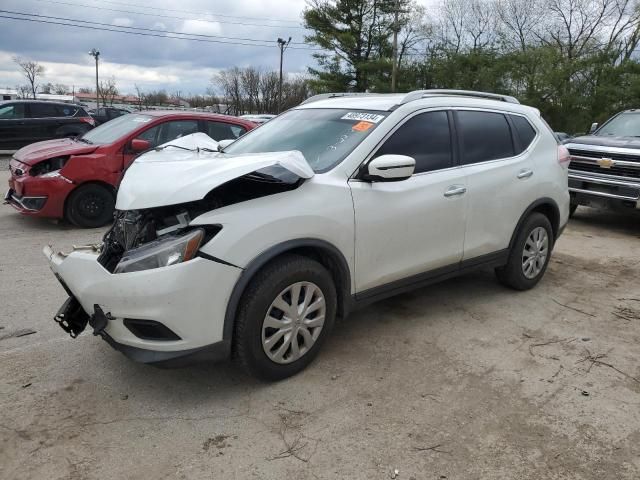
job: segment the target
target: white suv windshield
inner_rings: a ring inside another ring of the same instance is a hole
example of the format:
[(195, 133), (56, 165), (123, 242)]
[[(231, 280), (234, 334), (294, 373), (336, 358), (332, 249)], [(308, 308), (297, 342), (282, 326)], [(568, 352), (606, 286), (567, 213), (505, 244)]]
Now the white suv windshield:
[(223, 152), (236, 155), (240, 154), (299, 150), (316, 173), (327, 171), (339, 163), (365, 138), (373, 131), (386, 116), (387, 112), (340, 109), (301, 109), (286, 112), (245, 135), (226, 148)]
[(102, 145), (110, 144), (130, 133), (151, 121), (152, 117), (140, 114), (128, 114), (114, 119), (103, 124), (91, 130), (82, 136), (82, 140), (88, 143)]

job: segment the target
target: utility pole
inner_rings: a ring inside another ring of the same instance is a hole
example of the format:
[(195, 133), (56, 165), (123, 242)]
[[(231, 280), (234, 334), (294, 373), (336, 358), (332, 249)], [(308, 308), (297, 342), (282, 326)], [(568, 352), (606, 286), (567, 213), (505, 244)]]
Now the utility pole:
[(397, 73), (398, 49), (398, 40), (399, 20), (400, 0), (396, 0), (396, 5), (394, 17), (393, 39), (392, 62), (393, 62), (392, 67), (391, 93), (396, 93)]
[(278, 102), (278, 109), (277, 114), (281, 113), (282, 107), (282, 98), (283, 76), (283, 56), (284, 52), (291, 41), (291, 36), (286, 41), (282, 38), (278, 38), (277, 41), (280, 51), (280, 58), (279, 79)]
[(98, 71), (98, 62), (100, 54), (100, 52), (94, 48), (89, 52), (89, 55), (93, 56), (95, 58), (96, 72), (96, 108), (99, 108), (99, 92)]

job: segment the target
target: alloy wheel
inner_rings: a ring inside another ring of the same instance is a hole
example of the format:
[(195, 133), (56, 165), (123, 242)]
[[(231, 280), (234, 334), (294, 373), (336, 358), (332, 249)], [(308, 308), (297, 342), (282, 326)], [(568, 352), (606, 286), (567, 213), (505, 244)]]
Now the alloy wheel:
[(536, 227), (529, 235), (526, 240), (522, 254), (522, 270), (525, 278), (532, 279), (538, 276), (545, 266), (549, 250), (549, 238), (546, 229), (542, 227)]
[(262, 327), (262, 343), (263, 349), (269, 359), (278, 364), (287, 364), (297, 360), (308, 353), (319, 337), (325, 322), (326, 308), (326, 301), (322, 291), (315, 283), (302, 281), (294, 283), (280, 292), (267, 310)]

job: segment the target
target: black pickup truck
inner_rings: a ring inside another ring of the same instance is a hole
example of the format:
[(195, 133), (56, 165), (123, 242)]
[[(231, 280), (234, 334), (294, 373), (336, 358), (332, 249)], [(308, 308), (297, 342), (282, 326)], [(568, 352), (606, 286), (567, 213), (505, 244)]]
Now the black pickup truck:
[(600, 126), (596, 123), (592, 124), (589, 135), (572, 138), (564, 143), (571, 155), (571, 161), (569, 167), (569, 189), (571, 196), (571, 215), (579, 205), (620, 208), (640, 209), (640, 108), (620, 112)]

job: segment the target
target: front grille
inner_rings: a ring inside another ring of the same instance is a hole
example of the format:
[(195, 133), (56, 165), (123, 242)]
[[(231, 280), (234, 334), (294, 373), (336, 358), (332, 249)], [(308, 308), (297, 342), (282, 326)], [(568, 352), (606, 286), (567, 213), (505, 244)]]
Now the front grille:
[(640, 167), (640, 155), (624, 154), (604, 152), (599, 152), (583, 150), (575, 149), (569, 149), (570, 155), (580, 156), (597, 159), (606, 158), (610, 158), (614, 160), (633, 162), (638, 162)]
[(625, 177), (637, 179), (640, 179), (640, 168), (636, 168), (617, 166), (615, 165), (610, 168), (603, 168), (596, 164), (584, 163), (574, 160), (570, 162), (569, 170), (584, 172), (594, 173), (619, 177)]

